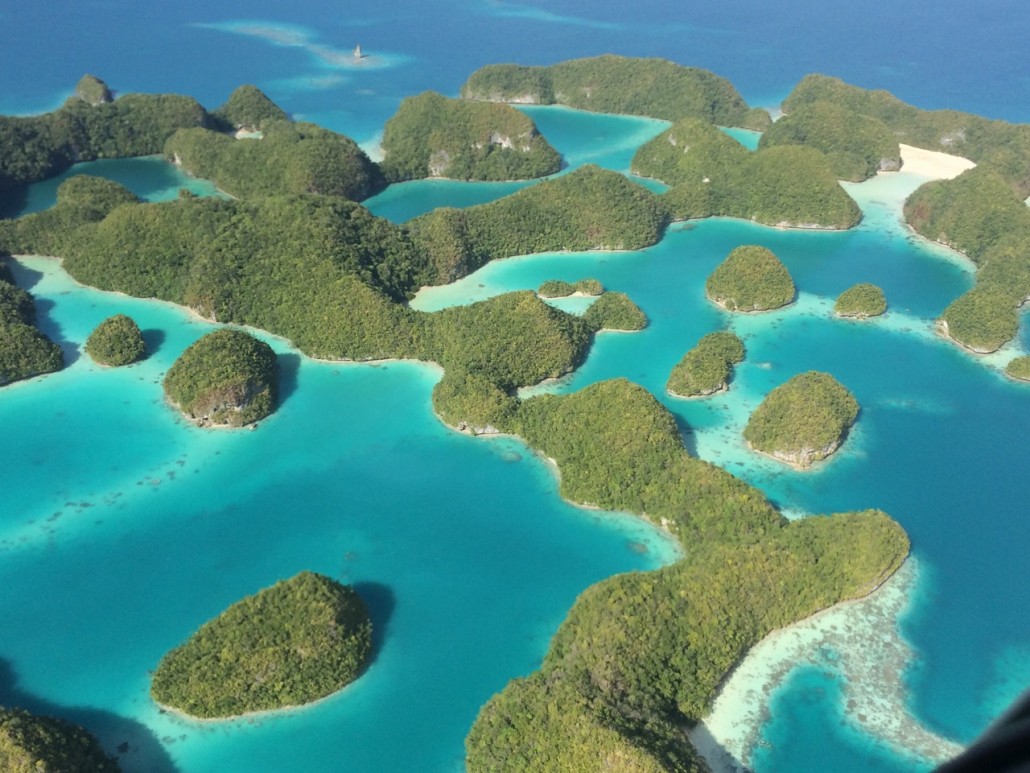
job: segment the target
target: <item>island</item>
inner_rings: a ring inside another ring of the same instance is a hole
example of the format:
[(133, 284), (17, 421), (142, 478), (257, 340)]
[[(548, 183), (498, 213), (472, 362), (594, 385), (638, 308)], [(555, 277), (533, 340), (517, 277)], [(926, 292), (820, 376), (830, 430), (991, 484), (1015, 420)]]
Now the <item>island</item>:
[(116, 367), (130, 364), (140, 359), (145, 351), (145, 343), (141, 332), (136, 322), (130, 316), (119, 314), (108, 318), (101, 322), (88, 337), (84, 347), (87, 354), (97, 363), (105, 366)]
[(217, 426), (240, 427), (257, 421), (269, 415), (275, 408), (278, 371), (276, 357), (270, 346), (239, 329), (224, 328), (206, 335), (186, 349), (175, 362), (164, 378), (164, 391), (170, 403), (180, 409), (185, 416), (201, 426)]
[(792, 144), (775, 145), (752, 153), (716, 127), (697, 118), (688, 117), (680, 120), (667, 130), (637, 150), (630, 166), (634, 174), (657, 179), (672, 187), (662, 196), (675, 220), (720, 216), (735, 217), (777, 227), (836, 230), (851, 228), (861, 220), (861, 210), (840, 185), (829, 158), (817, 148)]
[(16, 286), (4, 259), (0, 252), (0, 387), (12, 382), (60, 370), (64, 364), (63, 354), (60, 348), (35, 326), (35, 302), (30, 293)]
[(701, 338), (695, 347), (688, 351), (672, 370), (666, 385), (667, 391), (674, 396), (683, 397), (703, 397), (727, 390), (735, 365), (743, 360), (745, 356), (744, 344), (736, 334), (728, 331), (717, 331), (708, 334)]
[(883, 290), (877, 286), (869, 283), (858, 283), (844, 291), (837, 299), (834, 306), (834, 312), (836, 316), (844, 318), (862, 320), (882, 315), (886, 312), (887, 306)]
[(647, 326), (647, 316), (625, 293), (606, 291), (587, 309), (582, 318), (596, 331), (604, 330), (630, 332), (642, 330)]
[(759, 312), (773, 310), (790, 304), (794, 301), (796, 290), (788, 270), (771, 250), (758, 245), (744, 245), (734, 249), (707, 279), (705, 287), (707, 297), (714, 303), (730, 311), (743, 312)]
[(561, 170), (561, 156), (538, 131), (532, 119), (509, 105), (480, 103), (448, 98), (435, 92), (425, 92), (417, 96), (404, 99), (397, 112), (385, 125), (382, 142), (384, 157), (381, 167), (388, 181), (393, 182), (430, 177), (484, 181), (522, 180), (543, 177)]
[(1015, 358), (1008, 363), (1005, 370), (1006, 375), (1014, 379), (1022, 381), (1030, 381), (1030, 356), (1023, 355)]
[(461, 88), (461, 96), (466, 99), (524, 104), (561, 105), (589, 111), (639, 115), (671, 121), (690, 116), (714, 124), (763, 130), (771, 123), (770, 115), (762, 109), (751, 109), (729, 81), (706, 70), (683, 66), (665, 59), (624, 57), (609, 54), (601, 56), (567, 61), (545, 67), (504, 64), (488, 65), (474, 72)]
[(224, 719), (252, 713), (300, 706), (326, 697), (355, 680), (366, 667), (372, 648), (372, 625), (367, 608), (356, 590), (322, 575), (305, 571), (234, 603), (214, 619), (204, 624), (183, 644), (170, 651), (161, 660), (152, 678), (151, 693), (157, 703), (188, 716), (207, 719)]
[(599, 296), (604, 292), (604, 288), (598, 280), (591, 278), (586, 278), (573, 283), (560, 280), (549, 280), (542, 283), (537, 291), (538, 295), (543, 298), (553, 298), (566, 297), (574, 295), (589, 296)]
[(744, 431), (744, 437), (751, 448), (800, 469), (809, 469), (814, 462), (828, 458), (840, 447), (858, 416), (859, 406), (853, 395), (828, 373), (810, 371), (795, 376), (770, 392), (750, 417)]
[(824, 101), (802, 103), (774, 123), (763, 134), (759, 142), (760, 149), (784, 145), (803, 145), (816, 148), (825, 153), (835, 178), (860, 183), (881, 171), (899, 171), (902, 166), (898, 137), (878, 118), (862, 114), (846, 106)]
[(0, 707), (0, 769), (8, 773), (118, 773), (120, 768), (116, 761), (105, 753), (94, 736), (79, 726), (58, 718), (36, 715), (22, 709)]

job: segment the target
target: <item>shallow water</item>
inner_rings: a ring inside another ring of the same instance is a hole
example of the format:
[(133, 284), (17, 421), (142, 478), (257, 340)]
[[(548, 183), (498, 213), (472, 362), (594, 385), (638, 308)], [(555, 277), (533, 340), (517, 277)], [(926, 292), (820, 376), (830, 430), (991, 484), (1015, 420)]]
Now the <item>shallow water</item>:
[[(102, 371), (81, 356), (64, 372), (0, 390), (0, 424), (14, 441), (1, 452), (0, 576), (11, 591), (0, 599), (0, 701), (46, 710), (84, 722), (112, 749), (129, 740), (127, 770), (451, 770), (461, 766), (461, 742), (480, 704), (512, 677), (537, 665), (552, 633), (579, 590), (612, 572), (653, 566), (671, 556), (660, 536), (634, 522), (583, 513), (558, 502), (553, 476), (519, 442), (471, 440), (445, 430), (429, 413), (429, 394), (438, 373), (421, 365), (337, 366), (303, 360), (275, 341), (286, 376), (282, 410), (254, 432), (201, 432), (182, 424), (161, 401), (160, 379), (174, 358), (209, 327), (165, 305), (76, 288), (49, 262), (29, 262), (18, 278), (38, 296), (45, 326), (72, 358), (99, 320), (119, 311), (134, 315), (156, 354), (128, 370)], [(641, 252), (519, 257), (418, 298), (423, 309), (468, 301), (547, 280), (596, 277), (608, 288), (629, 293), (653, 321), (647, 330), (600, 336), (585, 367), (562, 390), (622, 374), (650, 388), (691, 428), (687, 445), (760, 487), (792, 513), (882, 506), (909, 530), (922, 571), (909, 611), (898, 625), (916, 653), (908, 673), (909, 709), (933, 730), (968, 741), (1030, 680), (1029, 598), (1020, 574), (1029, 537), (1022, 495), (1030, 392), (932, 335), (931, 321), (973, 278), (964, 260), (919, 243), (897, 223), (898, 177), (867, 184), (855, 193), (867, 213), (860, 228), (845, 234), (790, 233), (722, 219), (676, 226), (659, 246)], [(344, 132), (372, 148), (402, 98), (429, 88), (455, 95), (469, 72), (489, 62), (545, 63), (606, 52), (658, 56), (714, 70), (733, 81), (752, 104), (774, 106), (805, 73), (819, 70), (868, 87), (886, 88), (923, 107), (962, 108), (1010, 120), (1030, 120), (1030, 83), (1020, 75), (1026, 5), (1004, 2), (988, 19), (973, 5), (946, 13), (910, 1), (893, 7), (889, 24), (869, 0), (827, 11), (795, 3), (790, 11), (752, 2), (692, 8), (688, 17), (670, 2), (548, 4), (447, 1), (417, 7), (391, 0), (358, 10), (312, 0), (286, 10), (265, 0), (0, 6), (0, 22), (10, 31), (0, 67), (0, 113), (38, 112), (61, 104), (82, 72), (96, 73), (117, 89), (195, 94), (209, 108), (242, 83), (256, 83), (294, 115)], [(309, 711), (248, 723), (197, 726), (158, 714), (147, 698), (147, 673), (167, 649), (228, 603), (301, 569), (315, 569), (363, 586), (383, 631), (371, 671), (344, 693)], [(747, 454), (738, 434), (749, 409), (794, 372), (829, 369), (856, 394), (864, 409), (852, 437), (833, 461), (805, 475)], [(765, 729), (776, 751), (754, 755), (756, 771), (801, 770), (816, 749), (837, 770), (904, 769), (904, 758), (884, 758), (879, 741), (838, 722), (840, 679), (826, 663), (787, 682), (774, 699), (774, 722)], [(764, 317), (730, 317), (703, 300), (703, 281), (728, 251), (742, 242), (769, 245), (789, 265), (801, 295), (795, 308)], [(662, 123), (552, 109), (526, 108), (571, 166), (591, 162), (625, 173), (634, 147), (662, 129)], [(745, 336), (749, 354), (730, 391), (708, 401), (680, 401), (665, 395), (668, 370), (706, 331), (730, 327)], [(466, 206), (507, 192), (497, 188), (416, 182), (384, 193), (370, 204), (398, 222), (442, 204)], [(834, 297), (857, 280), (881, 284), (891, 306), (887, 318), (848, 324), (827, 316)], [(143, 196), (174, 196), (185, 183), (149, 162), (101, 162), (111, 176), (136, 164), (152, 164), (127, 183)], [(358, 42), (370, 57), (364, 66), (348, 57)]]

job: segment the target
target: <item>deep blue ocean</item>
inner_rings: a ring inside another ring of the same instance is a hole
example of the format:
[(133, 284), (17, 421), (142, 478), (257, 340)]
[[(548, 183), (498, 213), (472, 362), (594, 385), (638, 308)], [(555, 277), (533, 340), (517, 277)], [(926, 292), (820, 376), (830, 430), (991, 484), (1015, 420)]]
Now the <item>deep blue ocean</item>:
[[(473, 439), (448, 431), (431, 414), (429, 396), (439, 371), (413, 362), (357, 366), (311, 362), (271, 336), (284, 373), (282, 408), (255, 432), (204, 432), (184, 424), (163, 404), (160, 380), (179, 352), (212, 327), (169, 305), (88, 290), (72, 282), (52, 259), (20, 261), (16, 279), (36, 295), (43, 326), (66, 350), (65, 371), (0, 389), (0, 481), (0, 702), (63, 716), (88, 726), (129, 771), (460, 771), (464, 737), (482, 704), (511, 678), (532, 672), (577, 593), (605, 576), (671, 561), (675, 553), (662, 535), (629, 517), (583, 512), (560, 501), (552, 472), (518, 441)], [(843, 234), (792, 233), (721, 219), (674, 227), (660, 245), (640, 252), (539, 256), (493, 264), (460, 284), (416, 301), (426, 308), (539, 285), (544, 279), (594, 277), (634, 298), (652, 322), (642, 334), (600, 336), (585, 366), (556, 389), (573, 390), (600, 379), (626, 375), (651, 390), (690, 427), (691, 450), (758, 485), (784, 510), (810, 513), (880, 507), (908, 529), (920, 570), (908, 611), (890, 624), (914, 651), (903, 673), (907, 712), (933, 732), (965, 744), (1030, 682), (1030, 588), (1024, 578), (1030, 531), (1024, 492), (1030, 463), (1030, 390), (931, 334), (933, 317), (973, 282), (968, 264), (907, 234), (897, 223), (895, 191), (855, 192), (867, 216), (861, 227)], [(370, 150), (402, 98), (430, 88), (453, 96), (473, 69), (500, 60), (536, 65), (604, 53), (665, 57), (727, 76), (751, 104), (774, 108), (806, 72), (825, 72), (928, 108), (954, 108), (1014, 121), (1030, 121), (1030, 79), (1024, 66), (1030, 7), (1012, 2), (975, 4), (754, 2), (690, 5), (661, 1), (457, 2), (175, 2), (0, 2), (0, 113), (25, 114), (56, 108), (86, 71), (104, 78), (116, 91), (183, 92), (214, 108), (239, 84), (255, 83), (292, 114), (350, 135)], [(377, 629), (375, 661), (355, 685), (311, 709), (231, 723), (192, 723), (160, 713), (147, 696), (149, 673), (163, 654), (230, 603), (305, 568), (356, 584), (371, 606)], [(863, 730), (846, 712), (846, 676), (816, 659), (792, 673), (774, 696), (751, 765), (758, 772), (912, 770), (913, 760)], [(853, 391), (864, 410), (842, 454), (813, 473), (793, 473), (745, 452), (738, 429), (761, 396), (796, 372), (828, 370)], [(764, 243), (782, 257), (800, 290), (798, 306), (776, 315), (734, 320), (705, 302), (702, 283), (729, 250), (742, 243)], [(572, 167), (589, 161), (625, 172), (635, 147), (661, 130), (661, 122), (536, 108), (527, 111)], [(706, 331), (737, 329), (749, 350), (730, 391), (707, 402), (677, 401), (663, 392), (670, 368)], [(506, 194), (520, 186), (426, 182), (397, 186), (368, 203), (375, 213), (400, 221), (442, 204), (465, 206)], [(95, 367), (79, 348), (98, 321), (120, 311), (137, 319), (154, 353), (138, 366), (110, 371)], [(211, 192), (152, 159), (90, 166), (153, 199), (174, 196), (181, 185)], [(891, 313), (865, 326), (834, 321), (826, 312), (835, 296), (859, 280), (883, 286)], [(55, 185), (34, 187), (28, 208), (48, 207)], [(349, 52), (359, 43), (369, 58), (356, 67)]]

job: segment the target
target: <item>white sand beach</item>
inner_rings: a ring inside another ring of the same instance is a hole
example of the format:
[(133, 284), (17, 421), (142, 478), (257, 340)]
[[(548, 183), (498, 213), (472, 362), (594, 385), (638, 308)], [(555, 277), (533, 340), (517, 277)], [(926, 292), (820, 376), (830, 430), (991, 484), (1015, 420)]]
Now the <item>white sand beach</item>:
[(951, 179), (976, 166), (974, 162), (962, 157), (941, 152), (927, 150), (904, 144), (899, 144), (903, 164), (901, 172), (914, 174), (932, 179)]

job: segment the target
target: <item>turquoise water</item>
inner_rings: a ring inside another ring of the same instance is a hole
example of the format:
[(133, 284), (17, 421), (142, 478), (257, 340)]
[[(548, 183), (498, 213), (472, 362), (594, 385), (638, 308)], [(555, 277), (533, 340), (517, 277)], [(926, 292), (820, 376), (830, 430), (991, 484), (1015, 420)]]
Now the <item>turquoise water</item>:
[[(631, 521), (603, 518), (560, 504), (552, 475), (516, 440), (473, 440), (446, 431), (429, 412), (429, 393), (439, 373), (420, 365), (345, 366), (308, 362), (275, 340), (286, 376), (284, 406), (255, 432), (200, 432), (180, 423), (161, 401), (160, 378), (175, 356), (209, 327), (168, 306), (84, 290), (47, 261), (28, 263), (18, 278), (39, 297), (45, 325), (74, 361), (64, 372), (0, 390), (0, 425), (12, 440), (0, 454), (5, 483), (0, 514), (0, 578), (11, 590), (0, 598), (0, 701), (71, 717), (93, 729), (111, 750), (128, 741), (127, 770), (451, 770), (460, 767), (462, 740), (479, 706), (511, 677), (532, 671), (576, 593), (612, 572), (654, 566), (669, 555), (659, 536)], [(586, 365), (558, 390), (622, 374), (647, 386), (688, 424), (690, 448), (760, 486), (784, 509), (809, 512), (882, 506), (907, 527), (920, 560), (920, 581), (900, 628), (917, 655), (908, 673), (909, 711), (944, 736), (969, 741), (1030, 679), (1030, 629), (1021, 613), (1030, 603), (1020, 571), (1030, 536), (1024, 500), (1030, 391), (932, 336), (929, 322), (973, 281), (967, 264), (916, 241), (897, 225), (889, 189), (865, 194), (863, 227), (845, 234), (789, 233), (721, 219), (676, 227), (659, 246), (637, 253), (543, 256), (506, 261), (416, 302), (431, 309), (557, 279), (594, 278), (635, 298), (653, 322), (643, 333), (601, 335)], [(60, 0), (49, 4), (0, 3), (0, 22), (10, 32), (0, 62), (0, 113), (29, 113), (59, 106), (83, 71), (101, 75), (116, 89), (188, 93), (215, 107), (240, 83), (256, 83), (298, 118), (314, 120), (373, 147), (401, 98), (431, 88), (453, 95), (470, 72), (489, 62), (544, 63), (607, 52), (670, 58), (729, 76), (752, 104), (774, 106), (806, 72), (822, 71), (868, 87), (887, 88), (919, 106), (955, 108), (1029, 121), (1030, 86), (1021, 64), (1028, 7), (1005, 0), (987, 17), (977, 8), (894, 4), (889, 24), (870, 0), (832, 9), (802, 2), (785, 9), (748, 1), (689, 9), (661, 0), (636, 4), (572, 0), (545, 4), (444, 0), (423, 6), (386, 0), (367, 10), (312, 0), (285, 8), (263, 0), (142, 4), (118, 0), (86, 7)], [(349, 689), (313, 709), (253, 722), (194, 726), (157, 713), (147, 698), (147, 674), (164, 652), (229, 603), (300, 569), (320, 570), (363, 587), (382, 631), (371, 671)], [(747, 413), (771, 387), (810, 367), (832, 370), (864, 406), (857, 429), (837, 459), (813, 473), (798, 474), (747, 454), (738, 437)], [(776, 693), (767, 750), (755, 752), (758, 773), (802, 770), (812, 749), (837, 770), (906, 769), (907, 760), (838, 720), (844, 678), (821, 661), (819, 672), (799, 672)], [(801, 292), (796, 308), (765, 317), (734, 319), (703, 301), (703, 280), (733, 246), (750, 242), (770, 245), (789, 267)], [(634, 147), (663, 129), (661, 122), (524, 107), (572, 167), (593, 162), (626, 173)], [(705, 333), (727, 326), (745, 335), (749, 353), (727, 394), (702, 402), (678, 401), (663, 394), (669, 368)], [(95, 323), (120, 310), (137, 317), (156, 354), (127, 370), (101, 371), (76, 353)], [(378, 213), (400, 222), (440, 205), (465, 206), (501, 196), (517, 185), (473, 186), (433, 181), (396, 186), (369, 204)], [(858, 280), (881, 284), (891, 305), (887, 318), (863, 325), (838, 322), (827, 313), (835, 295)], [(157, 160), (98, 163), (147, 198), (172, 197), (185, 182)], [(52, 183), (33, 188), (30, 209), (52, 202)], [(357, 42), (371, 55), (368, 66), (355, 67), (347, 56)]]
[(204, 196), (218, 195), (216, 188), (210, 181), (193, 178), (156, 156), (119, 160), (103, 160), (76, 164), (70, 169), (48, 180), (29, 186), (22, 191), (11, 194), (11, 211), (0, 211), (0, 216), (15, 216), (19, 213), (40, 211), (56, 204), (58, 187), (69, 177), (82, 174), (103, 177), (116, 181), (133, 191), (141, 198), (151, 202), (172, 200), (178, 196), (180, 190), (186, 189), (197, 195)]

